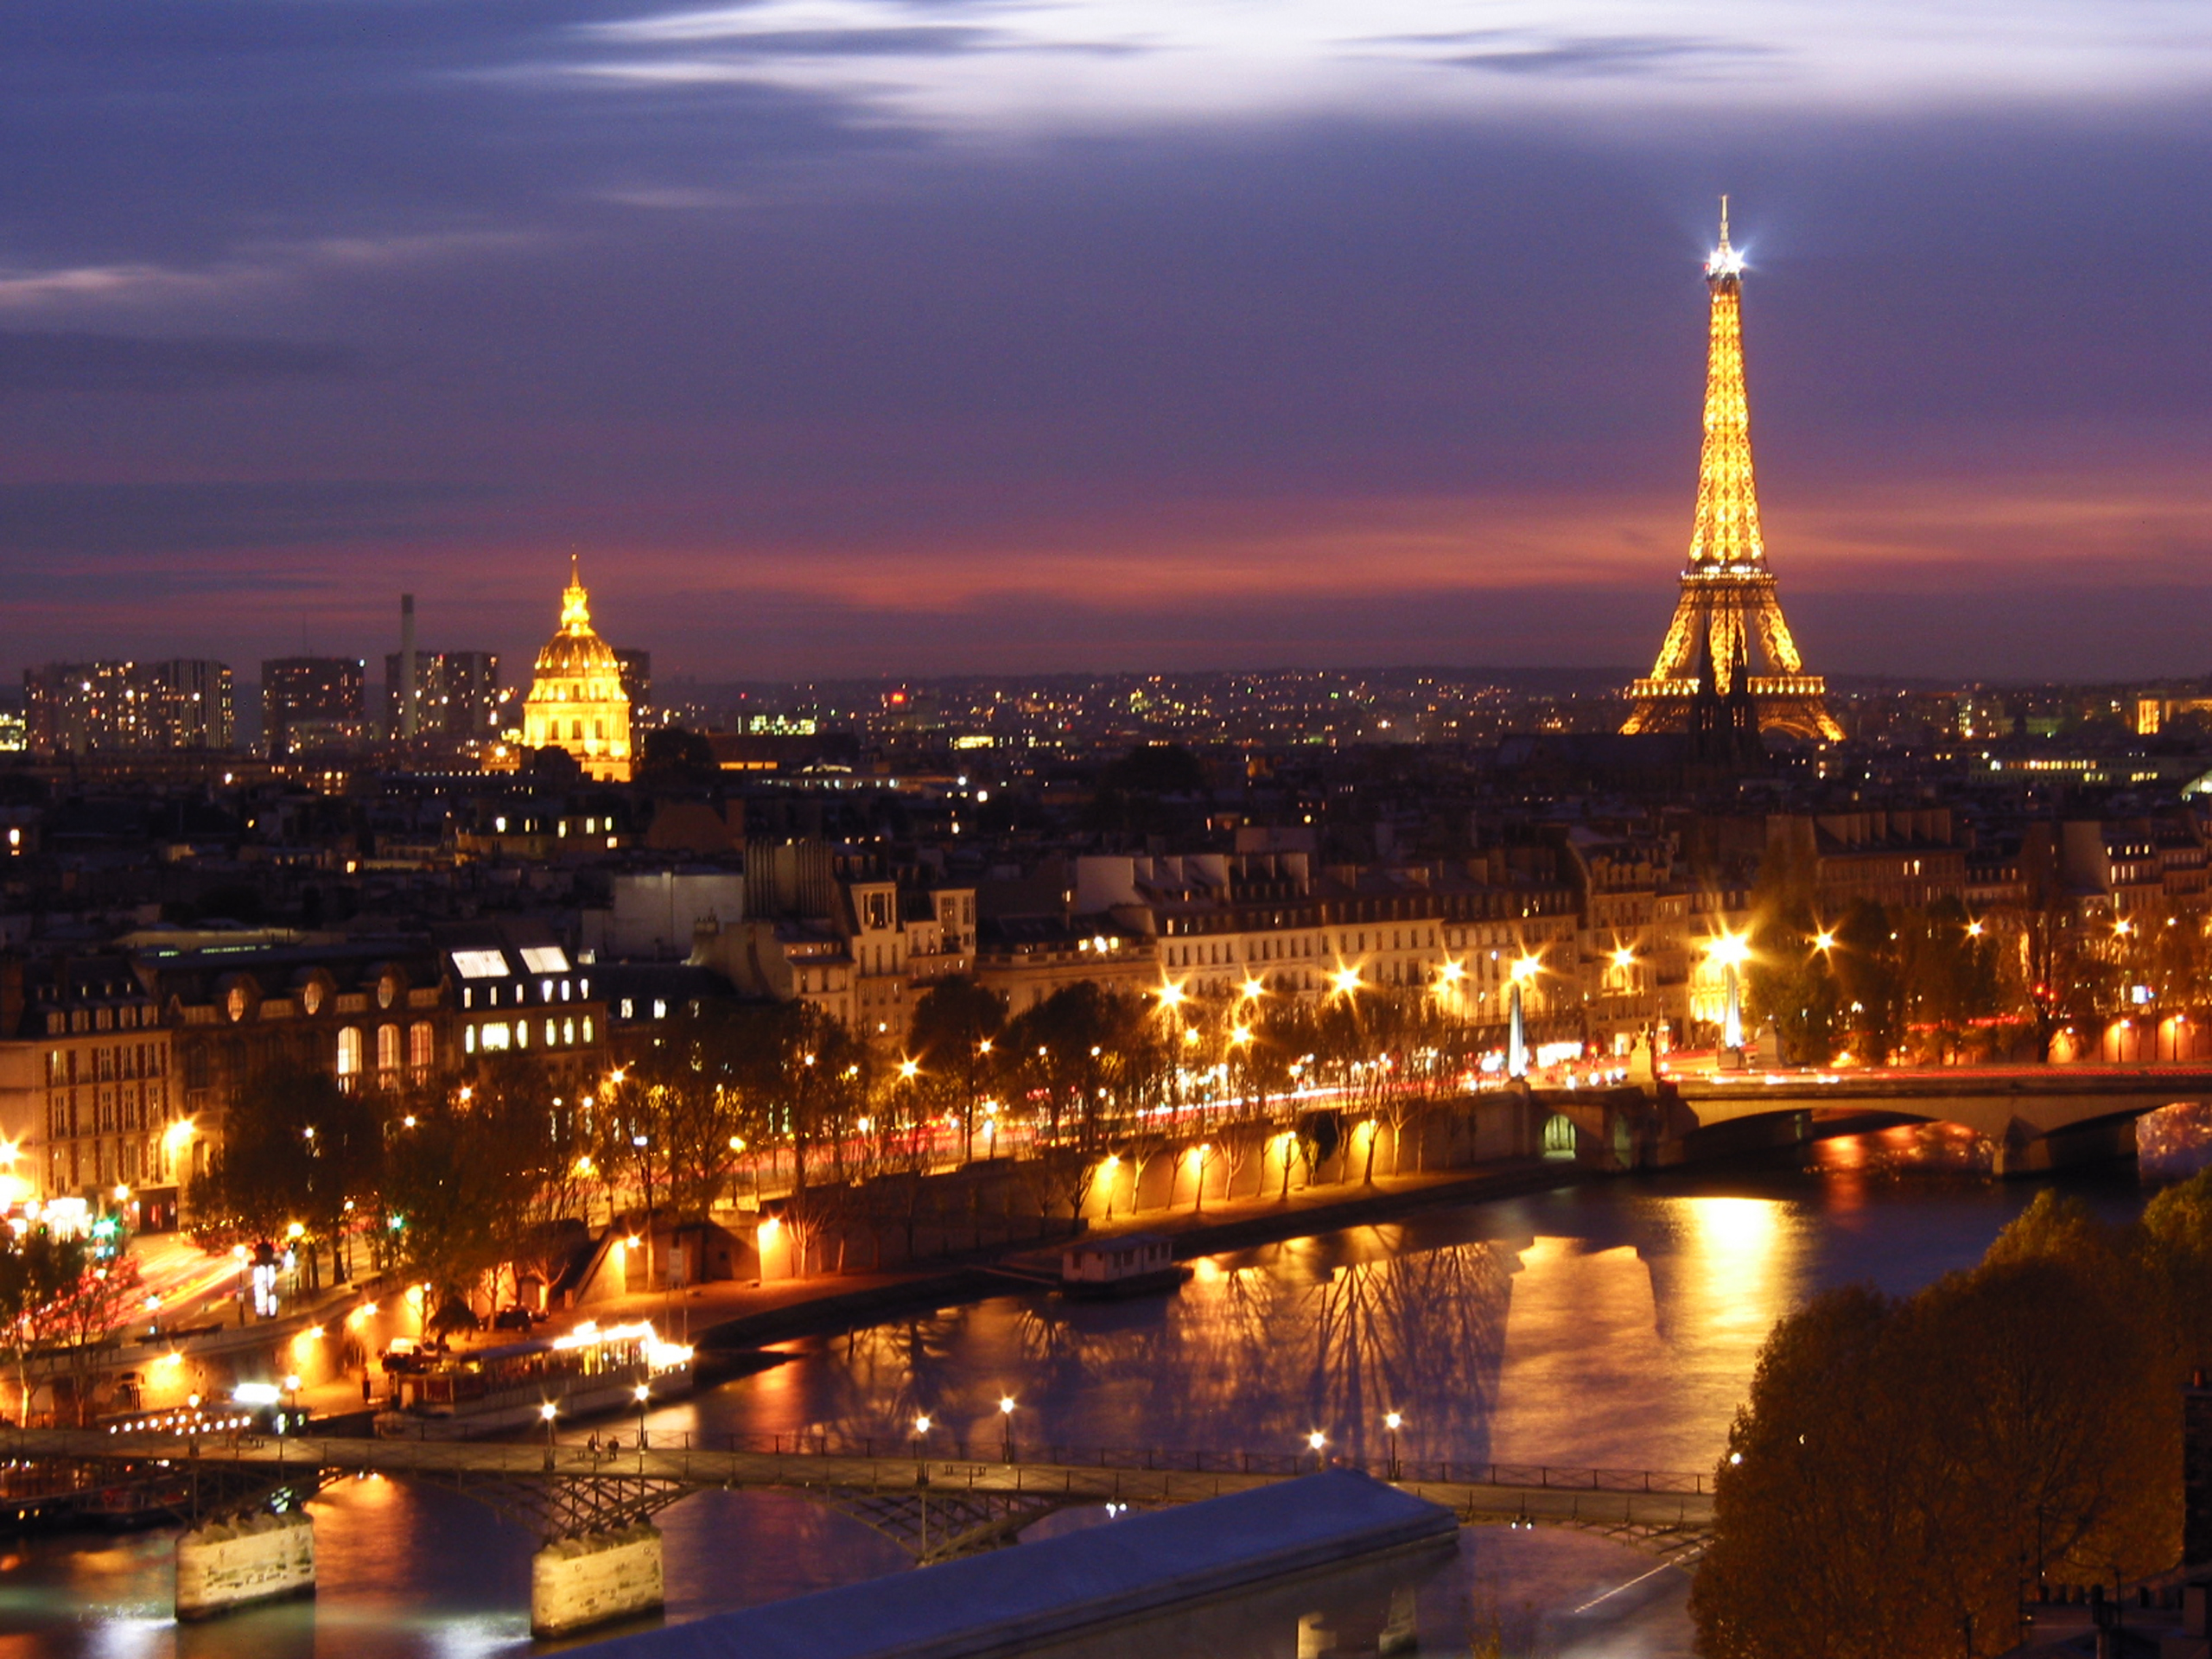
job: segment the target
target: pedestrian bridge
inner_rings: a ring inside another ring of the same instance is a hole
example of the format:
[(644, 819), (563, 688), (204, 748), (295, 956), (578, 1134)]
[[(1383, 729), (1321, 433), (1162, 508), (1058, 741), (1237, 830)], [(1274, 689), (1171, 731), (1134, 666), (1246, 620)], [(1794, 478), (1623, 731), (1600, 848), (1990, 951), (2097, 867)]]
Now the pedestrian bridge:
[[(180, 1553), (210, 1523), (298, 1510), (327, 1481), (373, 1475), (441, 1485), (477, 1500), (529, 1527), (547, 1542), (533, 1580), (533, 1627), (549, 1632), (577, 1626), (541, 1613), (539, 1580), (568, 1572), (567, 1563), (638, 1550), (651, 1535), (650, 1599), (629, 1599), (621, 1612), (659, 1603), (658, 1535), (644, 1524), (660, 1510), (703, 1490), (764, 1490), (790, 1493), (851, 1516), (898, 1543), (918, 1565), (943, 1561), (1005, 1546), (1039, 1517), (1067, 1508), (1109, 1504), (1149, 1510), (1254, 1490), (1345, 1464), (1313, 1454), (996, 1447), (801, 1436), (719, 1438), (712, 1444), (626, 1445), (613, 1452), (574, 1440), (493, 1443), (327, 1437), (127, 1435), (96, 1430), (17, 1430), (1, 1434), (20, 1499), (26, 1474), (87, 1499), (97, 1512), (165, 1510), (188, 1525)], [(1712, 1478), (1703, 1474), (1408, 1459), (1370, 1465), (1366, 1472), (1455, 1513), (1464, 1524), (1565, 1527), (1600, 1534), (1678, 1560), (1701, 1551), (1713, 1527)], [(251, 1547), (225, 1533), (224, 1548)]]
[[(1638, 1167), (1687, 1161), (1696, 1156), (1697, 1141), (1721, 1141), (1709, 1132), (1736, 1125), (1767, 1127), (1770, 1141), (1814, 1139), (1819, 1126), (1883, 1119), (1960, 1124), (1993, 1144), (1999, 1174), (2028, 1173), (2086, 1159), (2133, 1154), (2136, 1119), (2171, 1104), (2212, 1101), (2212, 1067), (2187, 1064), (2124, 1067), (2088, 1065), (1752, 1070), (1665, 1077), (1649, 1088), (1537, 1091), (1538, 1103), (1573, 1122), (1599, 1160)], [(1738, 1135), (1733, 1143), (1748, 1145), (1754, 1137)]]

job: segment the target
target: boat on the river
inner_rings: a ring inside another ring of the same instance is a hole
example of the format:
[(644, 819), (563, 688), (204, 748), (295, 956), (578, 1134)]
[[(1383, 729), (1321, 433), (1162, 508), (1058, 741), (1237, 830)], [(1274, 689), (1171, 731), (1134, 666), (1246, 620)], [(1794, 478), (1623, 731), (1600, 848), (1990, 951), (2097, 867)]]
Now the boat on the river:
[(1174, 1289), (1192, 1277), (1192, 1268), (1173, 1261), (1171, 1239), (1159, 1233), (1131, 1233), (1105, 1239), (1072, 1243), (1062, 1251), (1060, 1292), (1077, 1300), (1110, 1300)]
[(406, 1354), (401, 1365), (388, 1366), (392, 1392), (391, 1403), (374, 1417), (375, 1433), (384, 1438), (465, 1439), (539, 1426), (549, 1403), (563, 1421), (637, 1409), (640, 1385), (657, 1402), (690, 1394), (695, 1382), (694, 1351), (690, 1345), (661, 1340), (649, 1322), (601, 1328), (588, 1322), (563, 1335), (476, 1349)]

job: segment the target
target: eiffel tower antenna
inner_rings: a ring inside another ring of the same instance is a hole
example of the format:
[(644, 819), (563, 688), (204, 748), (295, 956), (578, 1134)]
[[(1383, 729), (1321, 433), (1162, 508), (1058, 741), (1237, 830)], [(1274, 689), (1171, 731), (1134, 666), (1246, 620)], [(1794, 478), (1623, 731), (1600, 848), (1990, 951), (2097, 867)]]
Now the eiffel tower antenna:
[(1623, 732), (1680, 731), (1688, 728), (1703, 642), (1708, 642), (1714, 666), (1747, 681), (1761, 730), (1780, 730), (1812, 739), (1840, 741), (1842, 730), (1826, 709), (1824, 680), (1807, 673), (1778, 603), (1775, 578), (1767, 563), (1753, 470), (1741, 334), (1740, 302), (1744, 258), (1728, 241), (1727, 196), (1721, 197), (1720, 239), (1704, 267), (1711, 299), (1707, 373), (1696, 513), (1677, 608), (1650, 674), (1628, 688), (1632, 708)]

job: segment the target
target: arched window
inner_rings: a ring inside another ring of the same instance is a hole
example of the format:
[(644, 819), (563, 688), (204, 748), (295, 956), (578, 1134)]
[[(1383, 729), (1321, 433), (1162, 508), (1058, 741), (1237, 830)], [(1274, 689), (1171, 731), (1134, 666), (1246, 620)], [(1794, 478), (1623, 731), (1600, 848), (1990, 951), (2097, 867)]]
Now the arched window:
[(346, 1027), (339, 1032), (336, 1072), (341, 1080), (357, 1077), (362, 1068), (363, 1047), (361, 1033), (357, 1027)]
[(435, 1032), (433, 1025), (427, 1021), (417, 1021), (410, 1027), (408, 1062), (410, 1069), (416, 1071), (428, 1071), (435, 1062)]
[(401, 1065), (401, 1034), (399, 1027), (394, 1024), (386, 1024), (378, 1027), (377, 1034), (377, 1067), (380, 1073), (396, 1072)]

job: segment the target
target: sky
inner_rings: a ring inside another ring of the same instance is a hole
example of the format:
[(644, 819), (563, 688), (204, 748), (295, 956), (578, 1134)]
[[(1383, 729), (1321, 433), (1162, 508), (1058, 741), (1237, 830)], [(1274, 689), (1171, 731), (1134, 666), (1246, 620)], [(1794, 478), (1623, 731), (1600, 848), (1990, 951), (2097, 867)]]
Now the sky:
[(573, 549), (606, 637), (702, 680), (1267, 665), (1646, 666), (1669, 616), (1694, 507), (1707, 301), (1700, 270), (1722, 191), (1745, 254), (1745, 341), (1768, 550), (1808, 666), (1833, 675), (2113, 679), (2212, 673), (2212, 30), (2202, 0), (5, 0), (0, 93), (0, 669), (59, 656), (218, 656), (251, 681), (264, 656), (393, 650), (399, 593), (416, 594), (423, 645), (527, 655), (551, 630)]

